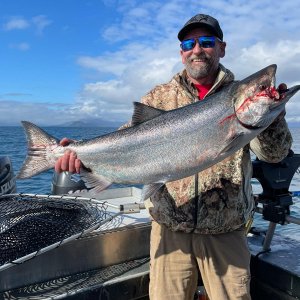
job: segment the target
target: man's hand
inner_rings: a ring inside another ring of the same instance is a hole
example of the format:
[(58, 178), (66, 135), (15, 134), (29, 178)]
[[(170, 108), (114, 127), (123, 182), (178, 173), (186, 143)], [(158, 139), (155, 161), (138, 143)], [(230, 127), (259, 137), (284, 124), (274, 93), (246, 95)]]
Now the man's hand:
[(277, 91), (280, 93), (278, 94), (285, 92), (287, 89), (287, 85), (285, 83), (282, 83), (278, 86)]
[[(287, 89), (287, 85), (285, 83), (281, 83), (281, 85), (280, 83), (277, 89), (278, 93), (280, 94), (284, 93)], [(274, 121), (275, 122), (282, 120), (285, 116), (286, 115), (286, 111), (284, 110), (283, 110)]]
[[(59, 173), (63, 171), (68, 171), (72, 173), (80, 173), (81, 163), (80, 159), (77, 158), (77, 154), (74, 151), (66, 150), (63, 156), (58, 159), (55, 164), (55, 170), (58, 174)], [(60, 142), (61, 147), (62, 146), (66, 146), (75, 141), (65, 138), (63, 138)]]

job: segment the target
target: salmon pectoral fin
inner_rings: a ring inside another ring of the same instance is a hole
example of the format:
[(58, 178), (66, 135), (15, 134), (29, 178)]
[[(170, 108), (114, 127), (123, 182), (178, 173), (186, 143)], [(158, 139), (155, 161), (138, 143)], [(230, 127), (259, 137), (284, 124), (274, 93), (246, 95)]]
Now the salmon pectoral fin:
[(104, 190), (109, 186), (112, 184), (112, 183), (103, 176), (90, 172), (83, 168), (81, 168), (80, 173), (81, 178), (85, 184), (85, 186), (89, 189), (92, 194), (95, 194), (100, 192)]
[(230, 155), (236, 151), (240, 148), (241, 148), (240, 143), (241, 145), (240, 140), (244, 137), (244, 133), (237, 133), (239, 134), (230, 135), (227, 139), (227, 141), (225, 147), (221, 149), (218, 155), (218, 157), (221, 156), (226, 156)]
[(141, 200), (141, 201), (145, 201), (146, 200), (156, 193), (165, 183), (163, 182), (158, 182), (160, 183), (155, 183), (147, 185), (144, 186), (142, 191)]

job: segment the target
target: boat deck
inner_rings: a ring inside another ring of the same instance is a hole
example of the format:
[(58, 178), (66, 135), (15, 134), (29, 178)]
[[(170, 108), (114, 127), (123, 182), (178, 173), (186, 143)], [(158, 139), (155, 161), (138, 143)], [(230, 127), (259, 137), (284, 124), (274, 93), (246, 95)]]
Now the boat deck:
[(291, 238), (275, 233), (272, 240), (270, 252), (262, 252), (263, 246), (264, 236), (250, 235), (248, 237), (248, 242), (252, 257), (251, 264), (252, 286), (253, 299), (287, 300), (300, 299), (300, 252), (299, 250), (300, 242)]
[[(139, 212), (121, 215), (94, 232), (34, 258), (21, 264), (0, 272), (0, 299), (76, 299), (80, 300), (95, 299), (147, 299), (148, 295), (149, 271), (149, 251), (150, 219), (146, 209)], [(251, 263), (252, 281), (252, 295), (254, 300), (287, 300), (300, 299), (300, 242), (288, 237), (283, 237), (275, 232), (271, 245), (271, 252), (261, 253), (264, 239), (264, 234), (249, 234), (248, 239), (252, 257)], [(127, 188), (116, 190), (106, 190), (98, 200), (105, 200), (116, 205), (130, 203), (139, 201), (140, 191), (134, 188)], [(112, 209), (111, 214), (117, 213), (117, 209)]]

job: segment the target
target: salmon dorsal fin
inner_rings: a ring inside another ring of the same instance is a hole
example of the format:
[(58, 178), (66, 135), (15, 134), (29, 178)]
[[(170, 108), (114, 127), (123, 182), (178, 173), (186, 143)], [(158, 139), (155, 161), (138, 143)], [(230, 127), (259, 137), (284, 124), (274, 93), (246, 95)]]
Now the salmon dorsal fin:
[(134, 111), (132, 117), (132, 123), (131, 121), (132, 126), (137, 125), (141, 123), (145, 122), (161, 115), (164, 113), (165, 113), (165, 111), (160, 109), (154, 108), (139, 102), (134, 102)]

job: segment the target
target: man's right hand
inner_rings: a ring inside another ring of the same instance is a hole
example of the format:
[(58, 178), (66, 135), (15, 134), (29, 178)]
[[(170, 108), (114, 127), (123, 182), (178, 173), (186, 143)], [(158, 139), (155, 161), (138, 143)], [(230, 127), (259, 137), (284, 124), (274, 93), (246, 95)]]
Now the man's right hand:
[[(58, 159), (55, 164), (55, 171), (58, 173), (65, 171), (67, 171), (73, 173), (80, 173), (81, 164), (81, 160), (77, 158), (77, 156), (76, 152), (68, 150), (66, 150), (63, 156)], [(75, 141), (65, 138), (63, 138), (60, 142), (61, 147), (62, 146), (66, 146)]]

